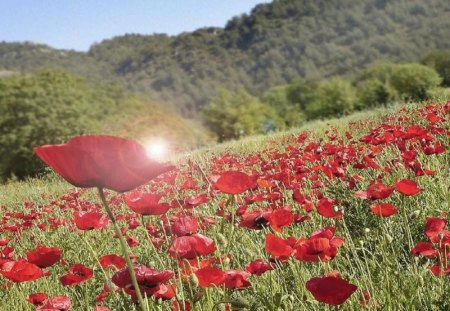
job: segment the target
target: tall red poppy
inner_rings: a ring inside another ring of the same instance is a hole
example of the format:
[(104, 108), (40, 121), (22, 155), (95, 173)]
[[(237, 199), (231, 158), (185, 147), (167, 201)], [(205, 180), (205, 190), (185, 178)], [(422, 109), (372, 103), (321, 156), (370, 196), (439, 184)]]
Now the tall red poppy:
[(392, 204), (388, 203), (375, 203), (371, 205), (370, 208), (375, 215), (382, 217), (388, 217), (393, 215), (397, 213), (398, 209), (393, 206)]
[(358, 191), (354, 194), (358, 197), (364, 199), (376, 200), (379, 199), (384, 199), (388, 197), (393, 193), (394, 187), (387, 186), (380, 182), (375, 182), (368, 186), (367, 190), (365, 191)]
[(213, 240), (207, 237), (197, 233), (190, 236), (183, 236), (175, 238), (168, 251), (170, 255), (174, 258), (181, 258), (192, 259), (202, 255), (207, 255), (212, 253), (217, 249)]
[(308, 291), (309, 290), (316, 300), (332, 305), (339, 305), (345, 302), (356, 290), (357, 286), (350, 283), (343, 279), (331, 276), (324, 276), (320, 277), (316, 277), (311, 279), (306, 283), (306, 287)]
[(69, 272), (61, 277), (60, 280), (63, 286), (74, 286), (80, 283), (89, 279), (93, 276), (93, 270), (89, 268), (82, 264), (78, 263), (79, 264), (75, 264), (69, 268)]
[(128, 207), (129, 207), (135, 212), (142, 215), (162, 215), (166, 213), (170, 209), (170, 205), (167, 203), (159, 203), (162, 196), (157, 194), (146, 193), (137, 191), (132, 191), (134, 192), (128, 193), (123, 195), (124, 200)]
[(140, 144), (132, 140), (118, 137), (102, 135), (73, 136), (66, 144), (52, 145), (45, 145), (34, 148), (35, 153), (48, 165), (70, 183), (76, 186), (85, 188), (94, 187), (105, 188), (120, 192), (128, 191), (146, 183), (157, 176), (172, 169), (172, 166), (168, 166), (151, 160), (147, 155), (144, 147)]

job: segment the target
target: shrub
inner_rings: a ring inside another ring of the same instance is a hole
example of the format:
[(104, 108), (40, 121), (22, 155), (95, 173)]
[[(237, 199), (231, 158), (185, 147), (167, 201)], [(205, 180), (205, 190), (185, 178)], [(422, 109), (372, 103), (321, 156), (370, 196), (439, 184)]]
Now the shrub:
[(306, 112), (308, 119), (324, 118), (343, 115), (352, 111), (354, 107), (354, 103), (356, 102), (356, 91), (349, 81), (338, 77), (320, 82), (315, 93), (315, 99), (306, 108)]
[(392, 73), (391, 83), (398, 93), (401, 98), (408, 99), (424, 100), (424, 99), (428, 98), (428, 94), (431, 89), (436, 87), (440, 84), (442, 79), (434, 69), (420, 64), (404, 64), (400, 65), (397, 65), (396, 70)]
[(442, 78), (442, 86), (450, 86), (450, 50), (441, 50), (432, 52), (423, 59), (422, 63), (436, 70)]
[(239, 89), (235, 93), (224, 89), (220, 89), (217, 94), (212, 100), (208, 106), (204, 108), (202, 112), (206, 124), (212, 131), (216, 133), (220, 141), (236, 138), (246, 135), (260, 134), (269, 132), (278, 129), (283, 128), (283, 120), (279, 117), (274, 108), (266, 104), (261, 103), (257, 98), (250, 95), (243, 89)]
[(362, 81), (358, 86), (357, 91), (358, 102), (355, 106), (355, 108), (361, 110), (361, 109), (370, 108), (386, 104), (395, 100), (396, 96), (396, 92), (389, 84), (373, 78)]
[(278, 86), (270, 89), (264, 93), (261, 99), (263, 103), (267, 104), (271, 107), (275, 109), (278, 115), (283, 119), (286, 126), (289, 127), (299, 126), (305, 121), (305, 116), (302, 110), (304, 110), (297, 103), (291, 102), (288, 98), (288, 91), (292, 86)]

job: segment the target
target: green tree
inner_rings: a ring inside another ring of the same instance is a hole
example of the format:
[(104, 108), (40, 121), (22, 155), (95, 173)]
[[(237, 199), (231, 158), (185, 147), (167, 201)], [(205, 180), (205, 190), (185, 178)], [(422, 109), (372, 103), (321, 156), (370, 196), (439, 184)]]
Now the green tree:
[(0, 79), (0, 146), (0, 179), (4, 179), (14, 175), (20, 178), (42, 172), (43, 166), (38, 158), (33, 155), (32, 147), (50, 142), (56, 143), (65, 141), (70, 136), (92, 130), (93, 124), (88, 117), (90, 104), (85, 93), (82, 80), (63, 72), (55, 71), (41, 70), (32, 75), (18, 75), (7, 78)]
[(357, 91), (358, 102), (355, 104), (355, 108), (361, 110), (361, 109), (370, 108), (382, 105), (388, 104), (396, 99), (396, 92), (389, 84), (373, 78), (362, 81), (362, 82), (358, 84)]
[(314, 82), (303, 79), (301, 79), (288, 86), (286, 92), (286, 96), (289, 102), (299, 107), (299, 109), (304, 110), (309, 104), (315, 100), (315, 93), (316, 85)]
[(420, 64), (402, 64), (397, 66), (391, 77), (391, 84), (397, 91), (401, 98), (423, 100), (428, 98), (428, 94), (431, 89), (436, 87), (441, 83), (442, 79), (434, 69)]
[(440, 50), (432, 52), (425, 57), (422, 61), (422, 63), (436, 70), (442, 78), (442, 86), (450, 86), (450, 50)]
[(350, 82), (342, 78), (335, 77), (327, 80), (322, 81), (319, 83), (315, 92), (315, 97), (314, 101), (308, 104), (306, 108), (306, 114), (309, 119), (326, 118), (328, 117), (339, 116), (347, 114), (353, 110), (356, 99), (356, 91)]
[(286, 127), (290, 127), (299, 126), (304, 122), (305, 116), (299, 104), (292, 102), (288, 99), (288, 89), (292, 86), (288, 85), (289, 86), (280, 86), (271, 88), (263, 94), (262, 99), (261, 97), (262, 102), (267, 104), (274, 108), (279, 116), (284, 120)]
[(240, 137), (246, 135), (250, 135), (266, 133), (278, 129), (283, 128), (283, 122), (276, 112), (276, 110), (270, 106), (262, 103), (255, 97), (249, 94), (242, 88), (234, 92), (224, 89), (219, 89), (216, 96), (212, 100), (209, 105), (202, 110), (205, 123), (213, 132), (217, 134), (219, 141), (222, 141)]

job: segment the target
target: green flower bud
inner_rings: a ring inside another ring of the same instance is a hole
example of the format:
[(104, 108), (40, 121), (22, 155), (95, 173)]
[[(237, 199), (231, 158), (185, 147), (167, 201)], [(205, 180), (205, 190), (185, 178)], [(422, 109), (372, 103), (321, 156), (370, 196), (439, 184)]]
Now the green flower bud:
[(189, 276), (189, 284), (193, 287), (195, 288), (198, 287), (199, 281), (197, 276), (193, 273)]
[(246, 299), (242, 297), (237, 297), (230, 301), (230, 304), (232, 308), (237, 309), (243, 309), (250, 308), (250, 304), (247, 299)]

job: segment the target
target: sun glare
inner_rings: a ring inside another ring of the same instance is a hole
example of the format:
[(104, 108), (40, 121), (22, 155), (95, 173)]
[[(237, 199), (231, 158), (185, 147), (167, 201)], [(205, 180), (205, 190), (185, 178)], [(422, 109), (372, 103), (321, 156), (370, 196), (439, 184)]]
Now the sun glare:
[(145, 144), (145, 148), (146, 150), (147, 156), (155, 160), (163, 160), (167, 157), (168, 153), (168, 146), (167, 142), (161, 139), (157, 139), (159, 140), (152, 140)]

